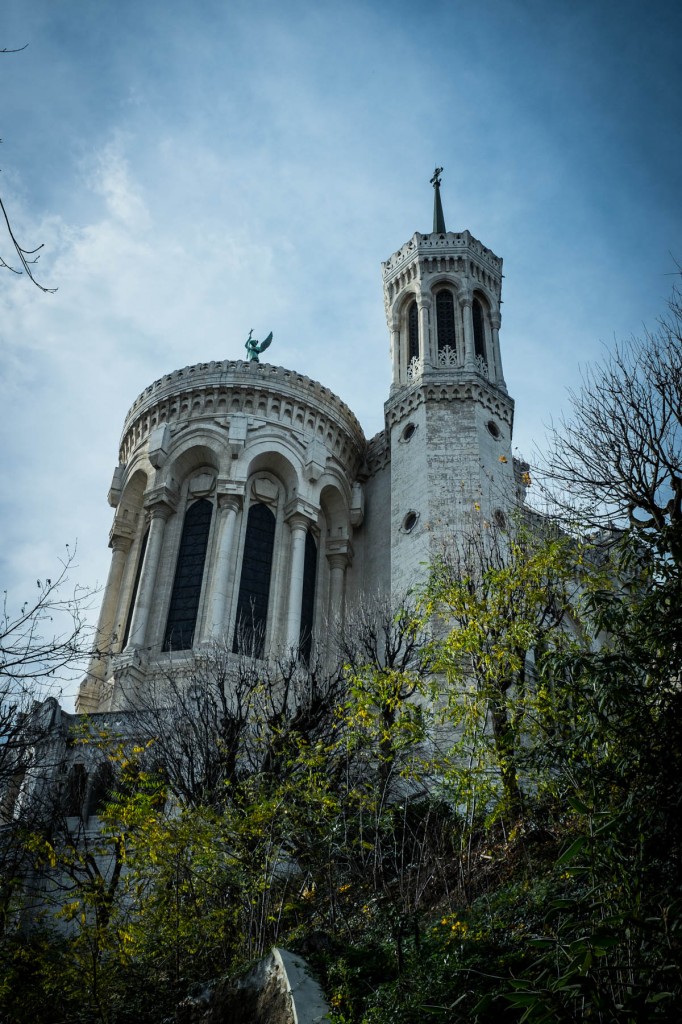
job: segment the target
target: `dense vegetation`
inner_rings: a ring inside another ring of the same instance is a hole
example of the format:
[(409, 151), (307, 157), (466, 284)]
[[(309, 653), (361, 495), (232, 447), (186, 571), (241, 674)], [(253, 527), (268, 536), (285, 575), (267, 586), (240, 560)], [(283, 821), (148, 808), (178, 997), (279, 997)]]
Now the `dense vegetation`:
[[(679, 305), (658, 334), (622, 350), (597, 376), (623, 414), (603, 419), (599, 438), (590, 419), (570, 478), (570, 447), (553, 451), (565, 511), (574, 484), (583, 518), (562, 525), (536, 514), (495, 530), (473, 509), (470, 530), (433, 565), (428, 586), (396, 607), (360, 608), (311, 663), (240, 661), (216, 647), (198, 661), (191, 681), (172, 676), (135, 716), (134, 741), (91, 723), (77, 740), (112, 766), (108, 797), (100, 811), (98, 832), (54, 806), (49, 816), (20, 815), (5, 827), (5, 843), (40, 891), (44, 912), (33, 928), (24, 929), (27, 889), (6, 883), (2, 891), (4, 973), (0, 1003), (6, 1021), (157, 1022), (169, 1017), (194, 984), (239, 971), (275, 943), (302, 952), (315, 967), (332, 1004), (336, 1024), (490, 1021), (677, 1021), (682, 1003), (682, 688), (682, 481)], [(632, 395), (648, 395), (649, 433), (628, 412)], [(580, 435), (581, 408), (590, 412), (589, 389), (577, 397), (570, 444)], [(590, 442), (603, 464), (590, 461)]]

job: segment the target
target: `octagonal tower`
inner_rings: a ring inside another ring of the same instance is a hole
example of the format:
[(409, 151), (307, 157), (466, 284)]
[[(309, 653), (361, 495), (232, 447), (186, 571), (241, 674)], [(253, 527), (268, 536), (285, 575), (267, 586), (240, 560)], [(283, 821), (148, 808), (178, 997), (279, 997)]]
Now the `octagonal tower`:
[(396, 596), (425, 577), (426, 567), (441, 553), (446, 540), (470, 528), (476, 517), (503, 525), (517, 496), (511, 447), (514, 407), (504, 382), (499, 341), (502, 261), (468, 232), (446, 232), (440, 197), (438, 171), (434, 176), (434, 230), (428, 234), (417, 233), (382, 265), (385, 309), (391, 338), (392, 384), (385, 408), (386, 430), (391, 462), (391, 589)]

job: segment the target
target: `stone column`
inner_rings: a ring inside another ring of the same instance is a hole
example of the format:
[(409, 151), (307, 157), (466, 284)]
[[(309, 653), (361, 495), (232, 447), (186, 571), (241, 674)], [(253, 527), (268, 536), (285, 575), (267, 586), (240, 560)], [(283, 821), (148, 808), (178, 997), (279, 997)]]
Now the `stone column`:
[(286, 641), (287, 649), (298, 651), (300, 634), (305, 555), (305, 545), (308, 526), (308, 520), (302, 514), (294, 514), (289, 520), (291, 532), (291, 545), (289, 575), (289, 584)]
[(166, 502), (160, 501), (153, 504), (149, 509), (150, 522), (148, 539), (130, 628), (128, 648), (140, 648), (144, 646), (148, 620), (154, 596), (154, 591), (157, 573), (162, 547), (165, 525), (173, 510)]
[(463, 295), (460, 301), (462, 312), (464, 335), (464, 364), (466, 370), (475, 370), (474, 347), (473, 328), (472, 305), (472, 299), (470, 295)]
[(421, 297), (418, 301), (420, 339), (420, 351), (421, 361), (423, 366), (430, 367), (434, 365), (434, 358), (431, 349), (429, 323), (429, 313), (431, 306), (430, 301)]
[(345, 599), (345, 577), (346, 569), (352, 563), (353, 550), (350, 540), (345, 539), (328, 542), (326, 555), (330, 570), (328, 618), (330, 622), (336, 621), (339, 625), (343, 624)]
[(498, 312), (490, 317), (491, 326), (493, 353), (496, 375), (496, 382), (499, 387), (506, 392), (507, 389), (503, 374), (499, 340), (499, 331), (501, 324), (501, 318)]
[(112, 557), (98, 622), (95, 643), (96, 652), (89, 666), (88, 674), (100, 680), (105, 677), (106, 656), (110, 652), (115, 624), (122, 578), (128, 554), (132, 544), (132, 537), (126, 533), (114, 533), (115, 525), (110, 536), (110, 546), (112, 550)]
[(397, 387), (400, 383), (400, 334), (399, 325), (393, 323), (391, 326), (391, 349), (392, 371), (392, 380), (393, 386)]
[(213, 572), (213, 584), (209, 611), (210, 637), (218, 640), (226, 631), (225, 617), (228, 595), (229, 573), (231, 557), (233, 548), (236, 522), (242, 499), (239, 495), (223, 494), (218, 497), (219, 523), (218, 541)]

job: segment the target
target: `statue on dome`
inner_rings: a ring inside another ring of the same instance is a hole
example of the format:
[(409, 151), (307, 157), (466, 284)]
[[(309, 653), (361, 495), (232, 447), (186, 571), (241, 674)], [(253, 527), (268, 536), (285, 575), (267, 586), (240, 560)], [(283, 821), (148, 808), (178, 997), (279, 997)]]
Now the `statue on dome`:
[(273, 339), (273, 334), (271, 331), (261, 344), (257, 339), (252, 339), (253, 329), (251, 329), (245, 345), (247, 352), (247, 361), (259, 362), (259, 355), (269, 347)]

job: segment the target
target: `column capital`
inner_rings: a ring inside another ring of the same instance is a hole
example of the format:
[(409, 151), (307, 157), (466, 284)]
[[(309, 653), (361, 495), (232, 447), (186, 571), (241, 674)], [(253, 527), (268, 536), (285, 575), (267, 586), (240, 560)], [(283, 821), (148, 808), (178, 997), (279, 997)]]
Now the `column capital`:
[(491, 312), (490, 317), (490, 322), (492, 329), (500, 330), (501, 325), (501, 314), (498, 312)]
[(473, 301), (473, 294), (468, 291), (464, 291), (459, 293), (458, 298), (459, 303), (461, 307), (471, 306)]
[(113, 552), (120, 552), (127, 553), (131, 548), (133, 541), (133, 536), (127, 533), (115, 532), (113, 527), (110, 533), (109, 546)]
[(223, 494), (237, 495), (241, 497), (245, 494), (246, 486), (246, 479), (233, 479), (228, 476), (218, 476), (216, 483), (216, 492), (219, 496)]
[(326, 546), (326, 556), (331, 568), (345, 568), (353, 563), (354, 552), (353, 545), (348, 538), (329, 541)]
[(297, 532), (299, 531), (306, 532), (311, 524), (311, 520), (301, 512), (295, 512), (287, 517), (286, 521), (292, 532)]
[(417, 300), (418, 310), (430, 310), (432, 306), (432, 300), (430, 296), (418, 295)]
[(300, 520), (304, 521), (306, 526), (316, 524), (319, 512), (319, 508), (311, 502), (296, 496), (284, 507), (284, 519), (292, 527)]
[(144, 505), (145, 510), (151, 518), (157, 518), (168, 519), (171, 514), (176, 510), (179, 498), (178, 493), (167, 485), (162, 485), (149, 491), (145, 494)]
[(219, 512), (224, 513), (231, 510), (236, 513), (240, 511), (243, 503), (243, 493), (224, 492), (218, 494), (217, 501)]
[(109, 547), (118, 550), (129, 548), (135, 536), (136, 530), (134, 525), (115, 516), (109, 535)]

